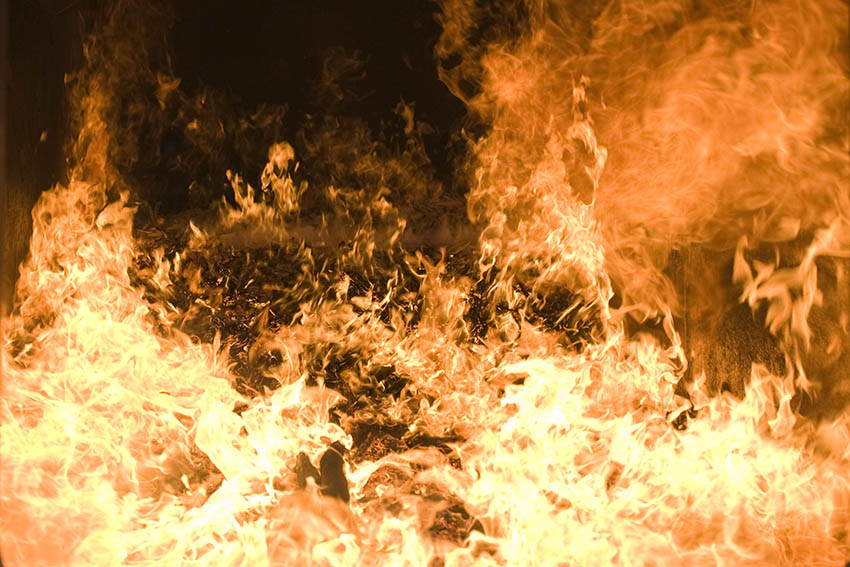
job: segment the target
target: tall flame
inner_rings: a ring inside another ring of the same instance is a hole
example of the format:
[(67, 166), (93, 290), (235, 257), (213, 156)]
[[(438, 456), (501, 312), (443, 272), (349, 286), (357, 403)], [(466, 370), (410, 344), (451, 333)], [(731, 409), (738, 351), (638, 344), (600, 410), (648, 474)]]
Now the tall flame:
[[(654, 565), (835, 566), (850, 559), (850, 414), (847, 409), (850, 251), (850, 139), (846, 4), (841, 2), (612, 2), (598, 9), (568, 2), (502, 2), (504, 20), (470, 0), (444, 0), (438, 53), (443, 81), (469, 106), (467, 219), (457, 228), (431, 218), (454, 213), (452, 201), (422, 164), (421, 131), (411, 105), (399, 105), (406, 141), (398, 153), (376, 143), (357, 147), (370, 134), (355, 121), (347, 132), (320, 133), (303, 145), (314, 157), (337, 152), (349, 170), (325, 184), (304, 180), (291, 143), (272, 143), (257, 186), (228, 170), (232, 197), (175, 218), (141, 221), (131, 166), (143, 157), (132, 141), (142, 122), (160, 128), (169, 104), (197, 110), (170, 72), (139, 19), (162, 23), (170, 16), (143, 2), (115, 2), (103, 27), (87, 44), (88, 64), (76, 77), (72, 92), (77, 128), (68, 183), (45, 191), (34, 209), (30, 255), (19, 271), (16, 311), (3, 320), (0, 491), (0, 552), (7, 565), (443, 565)], [(740, 398), (711, 386), (727, 378), (698, 363), (693, 343), (715, 340), (735, 303), (759, 313), (786, 360), (782, 371), (754, 362)], [(155, 95), (154, 110), (123, 116), (117, 96), (138, 97), (114, 72), (117, 66)], [(663, 337), (633, 332), (629, 320), (656, 317), (663, 319)], [(674, 273), (673, 252), (699, 258), (682, 284)], [(199, 120), (185, 120), (187, 136), (203, 137)], [(429, 223), (436, 236), (411, 234)], [(700, 323), (685, 335), (682, 321)]]

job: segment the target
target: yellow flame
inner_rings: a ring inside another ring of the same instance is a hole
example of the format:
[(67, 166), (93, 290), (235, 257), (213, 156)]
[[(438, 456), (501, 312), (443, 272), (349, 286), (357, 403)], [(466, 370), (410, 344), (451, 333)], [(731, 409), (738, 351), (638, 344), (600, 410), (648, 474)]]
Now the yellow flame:
[[(318, 226), (300, 218), (306, 185), (294, 182), (295, 152), (285, 141), (271, 146), (259, 191), (230, 174), (235, 203), (185, 222), (187, 248), (174, 254), (141, 249), (142, 237), (133, 231), (135, 206), (117, 165), (134, 153), (110, 127), (112, 80), (96, 56), (75, 100), (80, 126), (69, 183), (46, 191), (34, 209), (30, 253), (18, 279), (16, 311), (3, 320), (0, 488), (0, 552), (7, 565), (440, 565), (659, 565), (836, 566), (850, 557), (850, 415), (845, 407), (827, 419), (809, 419), (796, 411), (799, 392), (812, 389), (806, 374), (809, 352), (824, 347), (836, 361), (847, 350), (848, 306), (842, 303), (848, 253), (847, 118), (834, 110), (849, 94), (836, 50), (848, 7), (840, 2), (717, 3), (706, 17), (688, 2), (613, 2), (593, 15), (592, 36), (584, 45), (572, 35), (575, 6), (527, 2), (528, 30), (473, 51), (464, 36), (480, 15), (476, 2), (445, 1), (439, 50), (471, 49), (457, 67), (442, 74), (491, 130), (474, 144), (468, 215), (479, 231), (472, 272), (452, 269), (445, 249), (439, 259), (405, 248), (406, 219), (386, 186), (322, 188), (332, 209)], [(754, 310), (766, 305), (766, 326), (779, 337), (789, 364), (784, 377), (754, 363), (744, 397), (708, 396), (705, 373), (680, 381), (688, 361), (675, 317), (681, 313), (679, 291), (665, 271), (672, 248), (711, 247), (729, 264), (734, 294)], [(281, 386), (248, 399), (235, 390), (237, 380), (219, 335), (209, 343), (193, 341), (179, 329), (180, 309), (168, 299), (180, 277), (193, 294), (210, 292), (205, 309), (220, 310), (192, 254), (276, 247), (291, 253), (297, 282), (271, 290), (298, 307), (286, 324), (270, 329), (268, 312), (252, 321), (259, 333), (247, 356), (275, 349), (283, 362), (267, 372)], [(300, 453), (316, 464), (332, 442), (354, 451), (353, 426), (363, 420), (406, 427), (405, 438), (443, 439), (440, 449), (421, 445), (345, 461), (351, 503), (329, 497), (310, 479), (302, 489), (294, 466)], [(662, 314), (668, 344), (628, 335), (621, 313)], [(358, 405), (375, 387), (374, 367), (390, 367), (406, 380), (398, 393)], [(380, 273), (379, 253), (393, 261), (384, 288), (358, 289), (345, 269)], [(468, 321), (470, 300), (479, 292), (489, 329), (477, 335)], [(179, 80), (152, 73), (159, 105), (179, 89)], [(571, 316), (599, 323), (576, 342), (569, 339)], [(454, 539), (433, 526), (451, 514), (467, 523)], [(812, 313), (834, 306), (833, 323), (820, 338)], [(339, 370), (337, 392), (326, 368), (350, 355), (358, 361)], [(481, 92), (465, 94), (458, 79), (474, 75)], [(847, 384), (847, 369), (833, 368), (835, 384)], [(624, 303), (619, 311), (608, 307), (616, 288)], [(834, 271), (835, 288), (825, 291), (825, 269)], [(148, 294), (131, 280), (132, 271), (156, 293)], [(552, 298), (570, 290), (569, 302)], [(331, 418), (343, 403), (348, 414)]]

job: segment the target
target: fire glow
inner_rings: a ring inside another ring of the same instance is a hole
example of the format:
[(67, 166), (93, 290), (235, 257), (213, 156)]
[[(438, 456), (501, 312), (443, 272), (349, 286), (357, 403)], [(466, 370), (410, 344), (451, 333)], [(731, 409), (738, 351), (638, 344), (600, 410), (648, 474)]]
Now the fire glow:
[[(5, 565), (479, 566), (839, 566), (850, 559), (850, 280), (850, 133), (846, 2), (718, 2), (698, 8), (687, 2), (616, 2), (580, 17), (569, 2), (522, 3), (525, 26), (473, 45), (471, 29), (486, 15), (475, 1), (445, 0), (441, 2), (440, 75), (484, 132), (466, 140), (464, 216), (453, 217), (438, 181), (417, 168), (422, 130), (411, 104), (399, 104), (405, 139), (398, 152), (358, 148), (356, 131), (317, 135), (311, 148), (353, 171), (333, 186), (306, 182), (293, 140), (275, 140), (262, 172), (228, 172), (229, 196), (188, 216), (144, 215), (124, 166), (138, 159), (135, 144), (113, 121), (123, 70), (152, 88), (156, 108), (180, 107), (187, 137), (204, 138), (203, 104), (181, 90), (179, 79), (152, 68), (130, 23), (145, 3), (117, 2), (70, 88), (77, 130), (69, 155), (69, 182), (45, 191), (34, 210), (30, 253), (18, 276), (15, 311), (3, 320), (0, 491), (0, 551)], [(781, 356), (752, 364), (739, 392), (712, 345), (723, 338), (727, 296), (758, 320)], [(675, 281), (673, 256), (692, 258), (685, 284)]]

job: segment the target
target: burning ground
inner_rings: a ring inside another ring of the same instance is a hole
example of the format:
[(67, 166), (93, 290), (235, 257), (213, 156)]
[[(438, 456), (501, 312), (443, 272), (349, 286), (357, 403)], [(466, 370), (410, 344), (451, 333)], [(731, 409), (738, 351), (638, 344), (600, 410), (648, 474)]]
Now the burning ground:
[[(846, 3), (616, 2), (593, 9), (570, 3), (500, 2), (497, 9), (462, 0), (446, 0), (439, 15), (444, 32), (436, 46), (441, 78), (469, 108), (465, 123), (451, 135), (453, 175), (448, 178), (433, 165), (435, 137), (404, 101), (380, 126), (346, 113), (345, 96), (365, 68), (356, 54), (329, 53), (316, 94), (324, 109), (289, 132), (285, 108), (236, 109), (220, 92), (183, 89), (155, 32), (169, 22), (169, 11), (130, 1), (113, 4), (87, 45), (87, 65), (69, 81), (77, 135), (70, 141), (68, 181), (44, 192), (34, 211), (30, 253), (19, 274), (16, 310), (4, 319), (0, 551), (7, 565), (666, 565), (837, 566), (850, 559), (850, 416), (847, 412), (850, 240), (847, 14)], [(166, 175), (188, 185), (193, 208), (168, 216), (140, 198), (142, 184), (163, 183)]]

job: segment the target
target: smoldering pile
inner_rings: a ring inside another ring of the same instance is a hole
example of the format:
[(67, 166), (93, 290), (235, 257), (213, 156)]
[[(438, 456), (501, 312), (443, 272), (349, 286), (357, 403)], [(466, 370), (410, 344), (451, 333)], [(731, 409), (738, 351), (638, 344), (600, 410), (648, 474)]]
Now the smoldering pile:
[[(578, 351), (601, 335), (601, 322), (580, 296), (561, 290), (534, 290), (516, 281), (511, 305), (494, 291), (492, 274), (481, 274), (469, 243), (460, 243), (453, 252), (421, 246), (411, 252), (403, 248), (406, 239), (401, 237), (395, 250), (373, 252), (366, 258), (354, 257), (355, 239), (337, 242), (338, 235), (321, 230), (316, 219), (299, 218), (298, 227), (278, 243), (262, 247), (240, 247), (240, 233), (227, 231), (224, 241), (208, 235), (193, 244), (204, 225), (187, 227), (184, 216), (141, 221), (138, 215), (134, 231), (139, 251), (131, 279), (151, 303), (173, 305), (173, 312), (157, 326), (163, 334), (186, 333), (192, 341), (221, 344), (230, 362), (234, 388), (247, 399), (232, 409), (237, 415), (251, 405), (251, 398), (265, 396), (283, 385), (282, 377), (306, 373), (308, 385), (331, 389), (340, 395), (336, 404), (329, 408), (329, 418), (351, 436), (354, 444), (347, 450), (337, 443), (326, 451), (318, 471), (303, 452), (292, 466), (298, 485), (303, 488), (312, 477), (324, 493), (348, 501), (349, 496), (342, 458), (354, 466), (422, 448), (435, 448), (452, 467), (463, 467), (455, 446), (465, 440), (462, 431), (424, 431), (412, 419), (421, 403), (435, 404), (434, 394), (420, 388), (395, 365), (387, 348), (416, 332), (424, 310), (430, 275), (466, 292), (457, 297), (461, 326), (453, 330), (455, 341), (484, 345), (488, 334), (501, 333), (499, 314), (509, 317), (519, 328), (530, 325), (548, 333), (565, 349)], [(398, 504), (377, 495), (376, 488), (389, 486), (427, 501), (434, 510), (433, 524), (424, 528), (435, 537), (462, 543), (473, 526), (484, 532), (457, 496), (438, 484), (417, 482), (417, 472), (428, 469), (428, 464), (382, 465), (367, 479), (358, 504), (392, 510)], [(235, 209), (223, 202), (217, 214), (206, 213), (213, 231), (220, 227), (220, 220)], [(377, 326), (388, 344), (380, 346), (360, 339), (359, 334), (375, 334)], [(158, 284), (162, 265), (170, 266), (167, 289)], [(333, 328), (333, 313), (344, 313), (342, 334)], [(308, 338), (294, 345), (281, 338), (289, 335)], [(295, 235), (307, 233), (318, 243), (310, 245)], [(273, 199), (266, 203), (259, 198), (255, 204), (274, 207)], [(332, 227), (347, 224), (330, 220)]]

